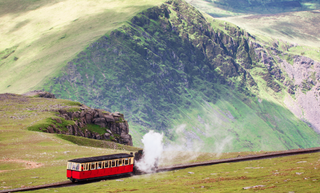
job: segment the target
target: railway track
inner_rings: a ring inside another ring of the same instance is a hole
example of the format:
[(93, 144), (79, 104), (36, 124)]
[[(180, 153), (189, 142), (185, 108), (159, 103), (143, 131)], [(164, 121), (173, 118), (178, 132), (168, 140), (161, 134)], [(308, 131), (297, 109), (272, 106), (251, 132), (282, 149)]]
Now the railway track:
[[(284, 151), (272, 153), (268, 153), (260, 155), (251, 155), (242, 157), (223, 159), (194, 163), (177, 165), (158, 168), (155, 172), (162, 172), (176, 170), (194, 167), (212, 165), (217, 164), (228, 163), (246, 161), (256, 160), (261, 159), (265, 159), (279, 157), (296, 155), (301, 154), (313, 153), (320, 152), (320, 147), (317, 148), (301, 149)], [(23, 191), (30, 191), (34, 190), (50, 188), (65, 187), (78, 185), (82, 185), (78, 183), (73, 183), (70, 181), (64, 181), (62, 182), (54, 183), (50, 184), (35, 186), (30, 187), (5, 190), (0, 191), (0, 193), (18, 192)], [(114, 179), (116, 178), (112, 178), (110, 179)]]
[(50, 188), (64, 187), (73, 186), (77, 184), (74, 184), (70, 181), (62, 181), (64, 182), (59, 182), (55, 183), (42, 185), (36, 186), (27, 187), (23, 188), (19, 188), (7, 190), (4, 190), (0, 191), (0, 193), (18, 192), (23, 191), (30, 191), (34, 190)]
[(254, 160), (271, 158), (287, 156), (294, 155), (312, 153), (320, 152), (320, 147), (318, 148), (300, 149), (284, 151), (272, 153), (268, 153), (260, 155), (251, 155), (242, 157), (223, 159), (215, 160), (203, 162), (194, 163), (177, 165), (165, 167), (158, 168), (155, 172), (160, 172), (169, 171), (194, 167), (210, 165), (218, 164), (227, 163), (237, 162)]

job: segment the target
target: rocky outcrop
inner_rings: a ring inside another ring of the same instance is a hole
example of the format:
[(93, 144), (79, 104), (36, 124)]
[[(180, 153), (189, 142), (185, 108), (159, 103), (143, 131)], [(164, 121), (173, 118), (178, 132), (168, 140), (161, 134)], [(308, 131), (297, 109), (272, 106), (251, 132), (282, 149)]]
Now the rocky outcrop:
[[(124, 115), (118, 112), (113, 113), (105, 112), (104, 110), (96, 109), (91, 109), (83, 105), (80, 109), (80, 111), (72, 112), (68, 112), (67, 109), (62, 109), (58, 110), (59, 116), (63, 119), (57, 118), (53, 118), (53, 121), (58, 124), (52, 124), (45, 130), (49, 133), (59, 133), (63, 134), (72, 135), (101, 140), (108, 140), (113, 141), (118, 143), (133, 146), (131, 134), (129, 136), (129, 127), (128, 122), (124, 119)], [(97, 125), (105, 129), (105, 133), (102, 134), (88, 129), (88, 125)], [(63, 120), (70, 120), (75, 121), (73, 125), (70, 124), (66, 126), (66, 129), (59, 127), (63, 122)]]

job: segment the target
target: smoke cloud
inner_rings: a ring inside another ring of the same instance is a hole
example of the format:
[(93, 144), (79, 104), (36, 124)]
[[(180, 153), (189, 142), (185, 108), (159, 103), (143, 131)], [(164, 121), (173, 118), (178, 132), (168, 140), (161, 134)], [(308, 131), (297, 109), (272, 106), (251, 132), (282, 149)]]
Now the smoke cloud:
[(161, 157), (163, 150), (163, 134), (161, 134), (157, 133), (152, 130), (143, 136), (142, 143), (144, 144), (143, 153), (143, 158), (136, 162), (136, 167), (140, 170), (146, 173), (152, 173), (158, 162)]
[[(206, 138), (211, 138), (214, 142), (211, 147), (206, 147), (205, 143), (196, 133), (191, 130), (187, 130), (187, 124), (183, 124), (174, 129), (174, 131), (178, 136), (174, 142), (170, 141), (163, 142), (164, 138), (164, 134), (157, 133), (152, 130), (143, 136), (142, 142), (144, 145), (143, 154), (142, 158), (138, 161), (136, 161), (136, 167), (141, 171), (147, 173), (152, 173), (158, 165), (171, 165), (187, 163), (196, 159), (205, 152), (210, 152), (216, 154), (216, 158), (220, 157), (221, 153), (225, 151), (230, 145), (233, 139), (233, 137), (227, 135), (223, 135), (220, 131), (212, 128), (208, 125), (206, 125)], [(208, 135), (208, 131), (211, 133)], [(200, 129), (194, 128), (198, 130)]]

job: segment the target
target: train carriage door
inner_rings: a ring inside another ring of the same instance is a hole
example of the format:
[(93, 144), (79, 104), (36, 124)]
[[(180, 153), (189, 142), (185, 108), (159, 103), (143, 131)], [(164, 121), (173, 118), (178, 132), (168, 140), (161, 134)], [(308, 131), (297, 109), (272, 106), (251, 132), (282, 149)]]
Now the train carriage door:
[(97, 162), (97, 176), (99, 176), (103, 175), (102, 164), (102, 162)]
[(89, 169), (89, 163), (85, 163), (84, 166), (84, 171), (88, 171)]
[(97, 162), (93, 162), (89, 165), (92, 165), (90, 166), (91, 172), (91, 177), (96, 177), (97, 173)]
[(104, 164), (104, 173), (107, 174), (109, 173), (109, 168), (108, 170), (109, 166), (109, 161), (105, 161)]
[(111, 171), (111, 175), (116, 174), (116, 160), (112, 160), (111, 163), (112, 170)]

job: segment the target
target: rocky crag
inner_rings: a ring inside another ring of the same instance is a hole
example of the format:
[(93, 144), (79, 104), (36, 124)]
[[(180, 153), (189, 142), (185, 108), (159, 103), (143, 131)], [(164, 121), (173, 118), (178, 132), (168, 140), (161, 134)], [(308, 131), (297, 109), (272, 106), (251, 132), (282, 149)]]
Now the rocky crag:
[[(55, 111), (60, 118), (51, 118), (50, 120), (51, 124), (43, 126), (39, 126), (38, 130), (45, 132), (79, 136), (100, 140), (104, 140), (113, 141), (118, 143), (133, 146), (131, 134), (129, 136), (129, 127), (128, 122), (124, 119), (124, 115), (118, 112), (110, 113), (100, 109), (91, 109), (85, 105), (81, 104), (81, 108), (73, 108), (70, 110), (68, 106), (63, 106), (59, 109), (52, 109), (46, 111)], [(32, 97), (38, 97), (50, 99), (56, 99), (55, 95), (49, 92), (41, 90), (35, 90), (23, 94), (23, 96)], [(90, 126), (94, 126), (93, 130)], [(97, 128), (100, 132), (96, 132)]]
[[(59, 116), (66, 120), (71, 120), (76, 124), (66, 125), (67, 131), (63, 128), (53, 124), (45, 128), (40, 128), (40, 130), (50, 133), (55, 133), (71, 135), (80, 136), (94, 139), (103, 140), (111, 140), (115, 142), (123, 144), (132, 146), (132, 138), (129, 134), (129, 127), (128, 122), (124, 119), (124, 115), (118, 112), (110, 113), (100, 109), (92, 109), (84, 105), (81, 106), (80, 111), (72, 112), (68, 112), (68, 109), (61, 109), (56, 111), (59, 112)], [(35, 97), (50, 98), (54, 99), (56, 98), (54, 94), (41, 90), (33, 90), (22, 95)], [(106, 132), (103, 134), (88, 130), (86, 126), (90, 124), (97, 125), (105, 129)], [(62, 124), (62, 120), (58, 118), (52, 118), (57, 124)]]
[[(55, 133), (62, 134), (80, 136), (100, 140), (110, 140), (118, 143), (132, 146), (132, 138), (129, 134), (129, 126), (127, 122), (124, 118), (123, 114), (117, 112), (113, 113), (109, 113), (99, 109), (91, 109), (83, 105), (80, 111), (73, 112), (69, 112), (65, 109), (58, 110), (60, 117), (65, 120), (69, 120), (74, 121), (75, 124), (71, 124), (66, 126), (67, 130), (59, 126), (63, 121), (59, 118), (52, 118), (52, 120), (59, 124), (52, 124), (45, 128), (38, 128), (41, 130), (50, 133)], [(94, 131), (90, 131), (87, 127), (89, 125), (97, 125), (104, 129), (105, 133), (102, 134)]]

